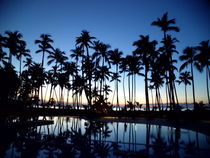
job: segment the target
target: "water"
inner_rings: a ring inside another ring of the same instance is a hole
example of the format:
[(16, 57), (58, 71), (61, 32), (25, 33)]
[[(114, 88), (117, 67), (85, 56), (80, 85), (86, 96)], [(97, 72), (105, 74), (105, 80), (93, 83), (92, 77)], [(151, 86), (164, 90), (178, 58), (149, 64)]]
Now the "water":
[(11, 130), (2, 129), (0, 133), (0, 157), (10, 158), (27, 157), (36, 157), (40, 158), (57, 157), (203, 157), (208, 157), (210, 154), (210, 137), (201, 133), (189, 130), (171, 127), (156, 125), (145, 124), (126, 122), (115, 122), (99, 120), (90, 120), (82, 118), (72, 117), (47, 117), (48, 120), (54, 120), (54, 124), (34, 127)]

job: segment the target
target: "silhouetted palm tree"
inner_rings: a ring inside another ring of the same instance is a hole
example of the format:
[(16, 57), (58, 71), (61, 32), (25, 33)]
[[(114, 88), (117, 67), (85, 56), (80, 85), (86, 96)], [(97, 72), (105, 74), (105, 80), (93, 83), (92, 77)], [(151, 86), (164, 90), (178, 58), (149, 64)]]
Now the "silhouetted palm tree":
[(150, 110), (149, 105), (149, 101), (148, 84), (148, 75), (151, 59), (153, 53), (154, 55), (155, 51), (155, 47), (157, 43), (156, 41), (149, 41), (149, 36), (146, 36), (140, 35), (140, 40), (134, 42), (133, 45), (137, 47), (133, 54), (135, 54), (139, 56), (141, 61), (142, 61), (142, 65), (143, 65), (145, 70), (144, 74), (145, 80), (145, 92), (146, 106), (146, 110), (148, 111)]
[(180, 74), (178, 82), (179, 84), (184, 83), (185, 87), (185, 93), (186, 107), (188, 110), (187, 97), (187, 86), (188, 84), (191, 85), (191, 82), (190, 81), (192, 80), (192, 76), (189, 74), (191, 73), (186, 71), (181, 73)]
[(103, 91), (105, 94), (105, 98), (104, 98), (107, 102), (108, 97), (106, 97), (110, 94), (108, 93), (113, 91), (111, 90), (109, 85), (104, 85), (103, 90)]
[(84, 51), (84, 47), (86, 49), (87, 57), (89, 57), (89, 53), (88, 48), (91, 48), (89, 47), (93, 44), (92, 40), (96, 38), (94, 37), (89, 35), (89, 32), (85, 30), (83, 30), (81, 34), (81, 36), (76, 38), (76, 45), (79, 45)]
[(118, 89), (118, 82), (120, 81), (119, 79), (120, 75), (119, 77), (119, 72), (118, 68), (119, 70), (119, 65), (121, 61), (121, 57), (123, 53), (117, 49), (109, 51), (109, 58), (112, 64), (116, 66), (116, 68), (115, 72), (113, 76), (114, 81), (115, 79), (116, 92), (117, 96), (116, 98), (116, 102), (117, 106), (119, 106), (119, 102)]
[[(129, 56), (126, 56), (128, 67), (128, 81), (129, 97), (129, 102), (131, 103), (135, 103), (136, 101), (136, 75), (142, 75), (143, 77), (143, 74), (139, 71), (143, 69), (141, 66), (141, 60), (140, 62), (139, 57), (132, 55), (133, 56), (127, 55)], [(130, 89), (130, 76), (132, 77), (131, 88), (131, 92)]]
[(178, 58), (182, 61), (183, 61), (185, 62), (181, 65), (180, 70), (181, 71), (186, 67), (189, 65), (190, 65), (191, 74), (192, 78), (192, 85), (193, 99), (193, 103), (195, 107), (195, 95), (194, 80), (194, 76), (193, 65), (195, 62), (195, 58), (194, 60), (196, 53), (196, 51), (194, 47), (186, 47), (183, 51), (183, 55), (182, 55)]
[(11, 65), (12, 61), (12, 57), (13, 55), (16, 56), (18, 52), (18, 48), (21, 37), (22, 39), (22, 34), (20, 32), (16, 31), (12, 32), (11, 31), (7, 31), (4, 33), (8, 36), (6, 36), (4, 41), (5, 43), (4, 42), (4, 47), (8, 48), (9, 50), (9, 62)]
[(70, 56), (71, 58), (75, 58), (76, 62), (77, 66), (78, 65), (79, 59), (79, 57), (82, 57), (83, 59), (84, 55), (84, 50), (81, 49), (81, 47), (76, 47), (75, 49), (71, 49), (71, 53)]
[(23, 56), (26, 57), (30, 57), (30, 53), (29, 55), (30, 50), (28, 49), (26, 49), (26, 42), (22, 40), (19, 42), (18, 51), (18, 52), (16, 56), (17, 56), (17, 58), (20, 62), (19, 71), (19, 75), (21, 75), (22, 62), (22, 58)]
[(200, 42), (200, 45), (196, 47), (196, 51), (197, 50), (199, 54), (198, 54), (195, 56), (196, 62), (195, 64), (197, 69), (201, 72), (202, 72), (205, 67), (206, 71), (206, 80), (207, 92), (208, 102), (210, 106), (209, 86), (209, 76), (210, 72), (209, 68), (210, 62), (210, 49), (209, 40), (206, 41), (204, 41)]
[[(88, 90), (85, 79), (79, 75), (77, 74), (74, 78), (72, 82), (72, 86), (73, 90), (74, 91), (73, 96), (79, 94), (81, 96), (83, 91), (88, 91)], [(76, 99), (77, 109), (79, 109), (79, 99), (77, 96)]]
[(49, 54), (48, 59), (49, 59), (47, 63), (49, 65), (54, 62), (55, 62), (55, 66), (58, 66), (58, 64), (64, 64), (65, 60), (69, 59), (65, 56), (65, 52), (60, 50), (61, 49), (55, 48), (57, 49), (53, 49), (53, 51)]
[(159, 57), (154, 60), (151, 64), (152, 69), (151, 70), (151, 81), (150, 79), (151, 86), (155, 88), (156, 97), (156, 101), (158, 105), (159, 110), (163, 110), (161, 108), (161, 102), (160, 87), (162, 87), (164, 83), (165, 73), (164, 69), (165, 65), (162, 60), (163, 60), (163, 55), (160, 55)]
[[(90, 60), (89, 49), (93, 44), (92, 40), (96, 38), (94, 37), (89, 35), (89, 32), (85, 30), (83, 30), (81, 34), (81, 36), (76, 38), (76, 45), (79, 45), (83, 50), (86, 49), (87, 57), (86, 59)], [(92, 95), (91, 97), (91, 81), (92, 77), (90, 75), (88, 79), (89, 89), (88, 93), (89, 95), (89, 102), (90, 106), (92, 104), (91, 99)], [(84, 61), (85, 62), (84, 58), (83, 57), (82, 63), (82, 65)], [(89, 70), (88, 74), (92, 73), (90, 71), (92, 70)], [(82, 75), (83, 73), (83, 68), (82, 70)]]
[(27, 57), (25, 61), (22, 62), (26, 63), (24, 65), (24, 67), (28, 67), (28, 69), (31, 65), (32, 67), (33, 62), (31, 57), (28, 58)]
[[(163, 53), (166, 53), (167, 57), (169, 61), (168, 65), (169, 64), (170, 66), (173, 60), (172, 57), (172, 52), (175, 52), (171, 50), (175, 48), (175, 45), (173, 45), (175, 41), (175, 39), (168, 35), (167, 34), (168, 31), (173, 31), (178, 32), (181, 30), (176, 26), (174, 26), (172, 25), (176, 23), (175, 19), (168, 19), (168, 12), (164, 13), (161, 19), (159, 18), (155, 21), (152, 22), (151, 25), (160, 27), (164, 34), (163, 40), (162, 43), (164, 44), (164, 48), (162, 50)], [(171, 103), (174, 109), (175, 107), (175, 99), (174, 92), (176, 96), (176, 94), (176, 90), (174, 81), (173, 77), (173, 71), (174, 70), (170, 69), (168, 71), (168, 79), (169, 81), (165, 83), (169, 83), (169, 89), (168, 94), (169, 92), (170, 105)], [(178, 104), (178, 98), (176, 97), (177, 102)]]
[(173, 31), (178, 32), (181, 30), (176, 26), (171, 26), (176, 23), (176, 20), (174, 19), (168, 19), (168, 13), (166, 13), (168, 12), (164, 13), (162, 17), (160, 18), (162, 19), (159, 18), (155, 21), (152, 22), (151, 25), (160, 27), (164, 34), (164, 41), (166, 38), (167, 34), (165, 34), (169, 31)]
[(102, 94), (102, 89), (104, 84), (105, 86), (106, 80), (109, 80), (110, 75), (111, 77), (111, 72), (110, 72), (108, 67), (106, 66), (101, 66), (103, 67), (99, 66), (98, 69), (99, 76), (100, 82), (100, 97)]
[(173, 55), (174, 53), (178, 53), (176, 49), (176, 47), (175, 43), (179, 41), (177, 39), (172, 37), (169, 35), (167, 35), (165, 41), (164, 39), (161, 43), (165, 44), (164, 45), (164, 46), (159, 48), (159, 51), (163, 52), (162, 57), (162, 62), (164, 63), (164, 67), (166, 81), (166, 85), (168, 89), (168, 94), (170, 102), (170, 109), (177, 110), (178, 100), (177, 94), (176, 92), (175, 81), (176, 75), (175, 77), (174, 71), (178, 69), (173, 65), (178, 61), (173, 59)]
[(126, 107), (126, 102), (125, 87), (125, 74), (127, 71), (128, 70), (127, 59), (123, 57), (122, 59), (121, 57), (120, 67), (119, 65), (120, 71), (120, 73), (123, 73), (123, 88), (124, 100), (124, 104)]
[(52, 49), (51, 43), (53, 43), (53, 40), (51, 39), (51, 35), (47, 34), (41, 34), (40, 36), (40, 40), (35, 40), (35, 44), (39, 44), (38, 45), (40, 49), (35, 52), (38, 53), (42, 53), (42, 60), (41, 65), (43, 68), (45, 55), (46, 52), (50, 54), (51, 53), (51, 49)]
[(95, 51), (93, 55), (93, 59), (98, 58), (96, 59), (102, 61), (102, 62), (101, 66), (105, 66), (105, 62), (107, 62), (110, 68), (109, 53), (109, 48), (111, 48), (111, 46), (107, 44), (105, 44), (99, 41), (94, 41), (94, 43), (93, 47), (92, 47)]
[[(34, 92), (34, 97), (39, 98), (39, 90), (42, 84), (43, 86), (45, 79), (45, 74), (44, 70), (41, 65), (37, 63), (33, 63), (29, 68), (28, 70), (30, 77), (31, 82), (32, 80), (32, 85)], [(41, 92), (41, 100), (43, 96), (42, 94), (42, 90)]]

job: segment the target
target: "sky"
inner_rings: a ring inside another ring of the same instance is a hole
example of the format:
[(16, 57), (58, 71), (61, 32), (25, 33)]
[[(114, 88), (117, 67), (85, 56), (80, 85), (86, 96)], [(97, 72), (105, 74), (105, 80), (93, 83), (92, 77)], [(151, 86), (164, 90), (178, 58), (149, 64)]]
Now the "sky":
[[(113, 49), (118, 48), (126, 55), (131, 54), (135, 47), (131, 46), (133, 42), (139, 39), (139, 35), (150, 35), (150, 39), (160, 42), (163, 36), (163, 34), (158, 27), (151, 26), (151, 22), (162, 16), (167, 11), (170, 19), (176, 18), (176, 25), (182, 30), (178, 33), (169, 32), (180, 41), (177, 45), (177, 49), (180, 55), (186, 46), (197, 46), (201, 41), (210, 39), (210, 0), (124, 0), (0, 0), (0, 33), (3, 35), (6, 30), (13, 31), (18, 30), (23, 34), (23, 38), (27, 43), (28, 48), (31, 50), (32, 56), (35, 61), (41, 62), (41, 54), (37, 54), (33, 53), (38, 49), (38, 46), (34, 44), (34, 40), (39, 39), (40, 34), (45, 33), (51, 34), (54, 41), (53, 46), (64, 51), (69, 55), (70, 54), (69, 50), (75, 48), (75, 38), (79, 36), (82, 30), (88, 30), (90, 34), (103, 42), (111, 45)], [(205, 79), (205, 74), (199, 74), (196, 70), (195, 75), (196, 101), (207, 101)], [(137, 77), (137, 94), (139, 102), (144, 103), (144, 81), (142, 77)], [(184, 86), (180, 85), (177, 89), (181, 103), (184, 102)], [(192, 101), (191, 87), (188, 88), (189, 101)], [(13, 64), (19, 65), (17, 61), (13, 58)], [(179, 61), (176, 66), (179, 67), (181, 63)], [(120, 84), (120, 91), (122, 92), (122, 84)], [(178, 59), (178, 54), (173, 57)], [(122, 98), (122, 93), (120, 95)]]

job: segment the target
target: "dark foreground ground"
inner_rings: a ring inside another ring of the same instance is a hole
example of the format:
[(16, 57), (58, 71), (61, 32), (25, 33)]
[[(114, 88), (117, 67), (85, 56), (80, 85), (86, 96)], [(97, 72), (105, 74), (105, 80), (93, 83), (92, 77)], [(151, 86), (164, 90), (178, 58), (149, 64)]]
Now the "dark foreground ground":
[(84, 117), (90, 119), (99, 119), (103, 121), (116, 122), (116, 121), (123, 122), (131, 122), (151, 124), (156, 124), (168, 126), (178, 127), (192, 130), (200, 132), (205, 134), (210, 135), (210, 111), (208, 110), (192, 111), (148, 111), (150, 112), (144, 111), (117, 111), (101, 112), (97, 112), (89, 110), (62, 109), (37, 108), (27, 108), (27, 109), (10, 112), (2, 111), (0, 116), (1, 122), (5, 122), (5, 119), (9, 117), (19, 117), (21, 121), (22, 120), (26, 120), (27, 118), (41, 116), (69, 116)]

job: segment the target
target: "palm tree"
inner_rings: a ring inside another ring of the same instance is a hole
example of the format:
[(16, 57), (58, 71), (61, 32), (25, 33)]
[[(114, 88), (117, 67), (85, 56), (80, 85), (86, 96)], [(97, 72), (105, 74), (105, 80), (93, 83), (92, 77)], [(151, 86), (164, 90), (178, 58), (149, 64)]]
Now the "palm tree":
[[(175, 43), (179, 41), (177, 39), (172, 37), (169, 35), (167, 35), (165, 40), (164, 40), (160, 42), (164, 44), (164, 46), (159, 48), (159, 51), (162, 52), (161, 57), (162, 62), (159, 64), (163, 64), (164, 65), (163, 70), (164, 68), (166, 82), (166, 86), (168, 90), (168, 95), (170, 103), (170, 109), (177, 110), (178, 100), (177, 94), (176, 92), (175, 81), (176, 75), (175, 77), (174, 71), (178, 69), (173, 65), (178, 61), (173, 59), (173, 55), (174, 53), (178, 53), (176, 49), (176, 47)], [(177, 101), (177, 105), (176, 103)]]
[(194, 77), (193, 64), (195, 63), (195, 59), (196, 51), (194, 47), (186, 47), (183, 51), (183, 55), (182, 55), (178, 58), (182, 61), (183, 61), (185, 62), (181, 65), (180, 70), (181, 71), (186, 67), (189, 65), (190, 65), (192, 80), (192, 85), (193, 99), (193, 103), (195, 107), (195, 94), (194, 81)]
[(200, 42), (200, 45), (196, 47), (196, 49), (199, 53), (195, 56), (196, 63), (195, 64), (196, 67), (201, 73), (205, 67), (206, 69), (206, 80), (207, 92), (208, 102), (210, 106), (209, 86), (209, 76), (210, 72), (209, 68), (210, 62), (210, 49), (209, 40), (206, 41), (204, 41)]
[(168, 17), (168, 13), (166, 13), (168, 12), (164, 13), (162, 17), (160, 18), (162, 19), (159, 18), (155, 21), (152, 22), (151, 25), (160, 27), (164, 34), (164, 40), (166, 40), (166, 38), (167, 34), (165, 34), (169, 31), (173, 31), (178, 32), (181, 30), (176, 26), (170, 26), (176, 23), (176, 20), (174, 19), (170, 19), (169, 21)]
[(76, 45), (79, 45), (84, 51), (84, 47), (86, 49), (87, 57), (89, 57), (89, 53), (88, 48), (91, 48), (89, 47), (93, 44), (92, 40), (96, 38), (94, 37), (89, 35), (89, 32), (85, 30), (83, 30), (81, 34), (81, 36), (76, 38)]
[(104, 85), (103, 90), (103, 91), (105, 94), (104, 100), (105, 99), (107, 102), (108, 97), (106, 97), (110, 94), (108, 93), (113, 91), (111, 90), (109, 85)]
[(75, 58), (76, 62), (77, 66), (78, 65), (79, 57), (82, 57), (82, 59), (84, 55), (84, 51), (80, 48), (82, 47), (77, 47), (74, 49), (69, 50), (71, 51), (71, 55), (70, 56), (71, 58)]
[(150, 110), (149, 105), (149, 101), (148, 84), (148, 75), (150, 64), (151, 58), (153, 53), (154, 55), (155, 51), (155, 47), (157, 43), (155, 40), (150, 42), (149, 40), (149, 36), (146, 36), (140, 35), (140, 40), (134, 42), (133, 45), (137, 47), (135, 51), (134, 52), (135, 55), (139, 55), (141, 62), (142, 60), (142, 65), (144, 65), (145, 73), (144, 72), (145, 82), (145, 90), (146, 106), (146, 110), (148, 111)]
[(107, 85), (105, 84), (107, 79), (108, 81), (110, 76), (111, 76), (111, 72), (110, 72), (108, 67), (106, 66), (99, 66), (97, 72), (98, 70), (98, 77), (100, 80), (100, 93), (99, 93), (101, 97), (102, 95), (102, 91), (103, 85)]
[(150, 79), (151, 86), (155, 88), (156, 98), (156, 99), (158, 106), (159, 110), (163, 110), (161, 108), (161, 102), (160, 87), (162, 87), (164, 83), (164, 81), (165, 73), (163, 68), (166, 67), (163, 64), (162, 60), (162, 56), (160, 56), (154, 60), (151, 64), (151, 81)]
[(125, 73), (126, 73), (128, 69), (127, 60), (124, 56), (122, 59), (121, 57), (120, 67), (119, 65), (120, 70), (120, 73), (123, 73), (123, 88), (124, 100), (124, 104), (126, 107), (126, 102), (125, 87)]
[(53, 51), (49, 54), (48, 59), (49, 59), (47, 63), (49, 65), (54, 62), (55, 62), (55, 66), (58, 66), (58, 64), (64, 64), (65, 60), (69, 59), (65, 56), (65, 52), (60, 50), (59, 48), (55, 48), (57, 49), (53, 49)]
[[(78, 46), (84, 50), (85, 48), (86, 50), (87, 56), (86, 60), (87, 59), (86, 61), (90, 61), (90, 57), (88, 48), (90, 48), (93, 43), (92, 40), (96, 38), (94, 37), (89, 35), (89, 32), (85, 30), (83, 30), (81, 34), (81, 36), (76, 38), (76, 45), (80, 45)], [(92, 102), (91, 101), (91, 81), (92, 77), (90, 75), (88, 79), (89, 81), (88, 80), (89, 84), (88, 82), (89, 86), (89, 93), (88, 91), (89, 97), (89, 102), (90, 106)], [(83, 58), (82, 63), (83, 64), (85, 58)], [(92, 70), (89, 70), (88, 74), (92, 73), (90, 71)], [(83, 73), (83, 68), (82, 70), (82, 75)], [(83, 75), (82, 77), (84, 77)]]
[(180, 73), (179, 80), (177, 81), (179, 84), (184, 83), (185, 87), (185, 93), (186, 107), (188, 110), (187, 97), (187, 85), (191, 85), (191, 82), (190, 82), (192, 79), (192, 75), (191, 77), (190, 72), (185, 71), (185, 72)]
[(40, 37), (42, 39), (38, 40), (35, 40), (35, 44), (38, 44), (38, 46), (40, 49), (35, 52), (38, 53), (42, 53), (42, 61), (41, 65), (43, 68), (45, 55), (46, 52), (50, 54), (51, 53), (51, 49), (52, 49), (51, 43), (53, 43), (53, 40), (51, 39), (51, 35), (47, 34), (41, 34)]
[[(33, 63), (29, 68), (28, 70), (30, 78), (31, 82), (32, 80), (32, 85), (34, 92), (34, 98), (35, 96), (38, 100), (39, 96), (39, 90), (41, 86), (42, 85), (44, 84), (45, 76), (44, 67), (43, 69), (41, 65), (37, 63)], [(42, 97), (42, 90), (41, 92), (41, 99)]]
[(112, 77), (114, 77), (113, 79), (115, 80), (116, 92), (117, 96), (116, 101), (118, 108), (119, 106), (119, 101), (118, 90), (118, 86), (119, 76), (120, 78), (118, 70), (119, 69), (119, 65), (121, 61), (121, 57), (123, 53), (117, 49), (109, 51), (109, 58), (112, 64), (115, 65), (116, 65), (116, 70), (114, 74), (116, 74)]
[(21, 75), (22, 61), (22, 56), (26, 57), (30, 57), (30, 53), (29, 55), (30, 50), (28, 49), (26, 49), (26, 42), (22, 40), (21, 39), (18, 49), (17, 58), (20, 62), (19, 71), (19, 75)]
[(32, 67), (32, 64), (35, 62), (33, 62), (31, 57), (28, 58), (27, 57), (25, 61), (22, 62), (26, 63), (24, 65), (24, 67), (28, 67), (28, 69), (31, 65)]
[(110, 68), (109, 55), (109, 51), (108, 49), (112, 47), (108, 44), (105, 44), (99, 41), (94, 41), (94, 43), (93, 47), (92, 47), (95, 51), (93, 55), (93, 59), (98, 58), (96, 59), (101, 61), (102, 59), (102, 63), (101, 66), (104, 66), (105, 64), (105, 62), (107, 62)]
[[(128, 69), (128, 81), (129, 97), (129, 102), (133, 104), (134, 103), (136, 102), (136, 75), (140, 75), (143, 76), (143, 74), (139, 72), (143, 69), (141, 66), (141, 62), (138, 57), (133, 54), (131, 57), (130, 55), (126, 56), (126, 58), (128, 67), (127, 71)], [(131, 85), (131, 89), (130, 86), (130, 76), (132, 77), (131, 80), (132, 78)]]
[[(86, 82), (84, 78), (77, 74), (76, 74), (73, 80), (72, 79), (72, 84), (73, 92), (74, 90), (73, 96), (79, 94), (81, 96), (83, 91), (87, 91), (87, 85), (84, 83)], [(77, 96), (76, 99), (77, 109), (79, 109), (79, 99)]]
[(10, 31), (6, 31), (5, 33), (7, 36), (4, 41), (4, 43), (5, 41), (4, 46), (9, 49), (9, 62), (11, 65), (12, 61), (12, 57), (13, 55), (16, 56), (18, 52), (18, 48), (21, 37), (22, 39), (22, 34), (17, 31), (12, 32)]
[[(164, 13), (161, 19), (159, 18), (155, 21), (152, 22), (151, 25), (160, 27), (163, 32), (164, 35), (162, 43), (164, 44), (164, 49), (163, 47), (162, 52), (166, 54), (169, 61), (168, 64), (171, 65), (172, 65), (173, 59), (172, 58), (172, 52), (175, 52), (171, 50), (175, 48), (175, 45), (172, 44), (175, 42), (174, 38), (170, 38), (172, 37), (168, 35), (167, 34), (168, 31), (173, 31), (178, 32), (181, 30), (176, 26), (174, 26), (172, 25), (176, 23), (176, 20), (174, 19), (168, 19), (168, 12)], [(173, 71), (174, 70), (170, 69), (168, 71), (168, 81), (165, 83), (169, 83), (169, 96), (170, 102), (175, 109), (175, 102), (174, 91), (176, 94), (176, 90), (174, 80)], [(176, 98), (178, 104), (178, 99), (176, 96)], [(174, 66), (170, 66), (172, 67)]]

